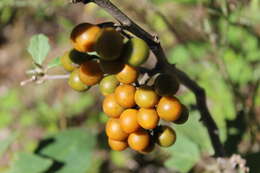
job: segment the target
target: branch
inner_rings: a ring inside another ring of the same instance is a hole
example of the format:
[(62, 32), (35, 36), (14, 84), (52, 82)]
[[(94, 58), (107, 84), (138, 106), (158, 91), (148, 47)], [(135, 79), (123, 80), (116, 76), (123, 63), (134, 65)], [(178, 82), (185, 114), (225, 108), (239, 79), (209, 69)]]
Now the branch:
[[(117, 20), (122, 26), (126, 30), (146, 41), (152, 51), (157, 59), (157, 65), (162, 71), (171, 75), (176, 75), (179, 79), (181, 83), (192, 91), (195, 95), (198, 108), (201, 115), (201, 119), (208, 131), (213, 147), (215, 151), (215, 156), (220, 157), (225, 155), (224, 148), (220, 141), (219, 134), (217, 126), (212, 117), (208, 109), (206, 101), (206, 95), (204, 90), (193, 80), (186, 74), (182, 71), (178, 69), (173, 65), (168, 63), (165, 53), (161, 46), (157, 36), (154, 36), (150, 34), (143, 29), (134, 22), (119, 9), (113, 4), (108, 0), (90, 0), (105, 10)], [(85, 4), (89, 2), (89, 0), (81, 0)]]
[(20, 85), (23, 86), (24, 86), (30, 83), (34, 82), (38, 84), (40, 84), (48, 80), (66, 79), (70, 78), (69, 77), (68, 73), (67, 75), (50, 75), (44, 74), (46, 75), (40, 76), (34, 75), (30, 78), (20, 82)]

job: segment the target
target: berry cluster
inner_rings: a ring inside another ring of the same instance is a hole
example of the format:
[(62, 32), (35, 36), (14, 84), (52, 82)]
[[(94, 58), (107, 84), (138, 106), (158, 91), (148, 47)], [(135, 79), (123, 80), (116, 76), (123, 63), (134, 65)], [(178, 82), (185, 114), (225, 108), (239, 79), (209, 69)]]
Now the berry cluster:
[[(108, 144), (114, 150), (121, 151), (129, 147), (141, 153), (147, 153), (153, 150), (156, 143), (163, 147), (168, 147), (175, 143), (176, 137), (175, 131), (170, 127), (166, 125), (159, 125), (160, 119), (178, 124), (186, 123), (188, 116), (188, 109), (174, 96), (180, 87), (177, 79), (171, 75), (161, 73), (157, 75), (152, 85), (138, 85), (139, 72), (138, 67), (146, 61), (149, 55), (149, 48), (146, 43), (142, 39), (135, 37), (129, 39), (125, 38), (117, 31), (113, 28), (107, 27), (102, 28), (98, 26), (87, 23), (83, 23), (75, 27), (71, 34), (71, 38), (74, 49), (66, 53), (61, 59), (64, 68), (71, 73), (68, 83), (72, 88), (78, 91), (84, 91), (88, 89), (92, 86), (98, 84), (101, 92), (105, 97), (102, 107), (104, 112), (109, 118), (106, 127), (106, 133), (108, 137)], [(97, 55), (89, 54), (94, 51), (98, 54)]]

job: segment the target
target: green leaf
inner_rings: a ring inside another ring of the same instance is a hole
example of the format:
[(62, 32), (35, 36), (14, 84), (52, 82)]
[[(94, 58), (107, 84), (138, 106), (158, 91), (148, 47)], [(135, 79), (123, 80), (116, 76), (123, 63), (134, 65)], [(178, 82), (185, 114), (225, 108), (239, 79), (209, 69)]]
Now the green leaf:
[(17, 136), (16, 132), (15, 134), (13, 134), (9, 136), (5, 139), (0, 141), (0, 159), (1, 157), (8, 148), (13, 142), (16, 138)]
[(13, 89), (14, 90), (8, 90), (8, 92), (4, 93), (6, 94), (0, 96), (1, 103), (0, 108), (0, 110), (6, 110), (10, 112), (11, 111), (16, 110), (20, 108), (21, 108), (22, 105), (21, 105), (18, 91)]
[(183, 64), (184, 64), (189, 60), (190, 56), (189, 52), (186, 47), (182, 45), (179, 45), (177, 46), (170, 51), (169, 56), (170, 58), (169, 59), (170, 63)]
[(49, 44), (48, 39), (45, 35), (41, 34), (37, 35), (36, 35), (31, 38), (30, 43), (27, 50), (31, 55), (35, 63), (39, 65), (43, 65), (42, 64), (46, 58), (46, 57), (48, 54), (50, 49), (50, 45)]
[(41, 173), (45, 171), (51, 166), (52, 162), (50, 159), (43, 158), (38, 156), (34, 154), (26, 153), (18, 153), (16, 156), (14, 161), (12, 162), (11, 167), (6, 173)]
[(223, 58), (226, 64), (228, 64), (227, 66), (227, 70), (232, 80), (233, 81), (238, 83), (242, 85), (246, 84), (248, 82), (252, 79), (253, 74), (252, 69), (246, 61), (245, 58), (242, 58), (241, 55), (235, 53), (233, 50), (230, 49), (225, 52), (224, 53)]
[(58, 57), (54, 58), (51, 62), (48, 63), (47, 67), (48, 69), (56, 67), (61, 65), (60, 57)]
[(94, 100), (93, 96), (87, 93), (81, 94), (83, 93), (77, 93), (76, 97), (75, 97), (72, 92), (71, 94), (67, 94), (64, 100), (66, 107), (66, 115), (69, 116), (73, 116), (81, 113), (84, 112), (85, 109), (94, 104)]
[(121, 167), (125, 165), (127, 165), (128, 161), (127, 163), (127, 158), (128, 156), (123, 152), (111, 151), (110, 154), (111, 161), (114, 162), (112, 163), (119, 167)]
[(13, 11), (13, 8), (9, 7), (4, 7), (6, 8), (3, 8), (1, 13), (0, 14), (1, 23), (5, 23), (4, 24), (6, 23), (11, 19)]
[(92, 152), (94, 148), (96, 142), (95, 137), (89, 130), (77, 128), (78, 129), (72, 129), (64, 131), (54, 136), (54, 143), (52, 143), (48, 145), (40, 151), (40, 154), (64, 163), (63, 167), (56, 172), (58, 173), (85, 173), (90, 169), (92, 165), (91, 161), (93, 160), (92, 156)]
[(207, 52), (205, 51), (210, 50), (210, 45), (203, 42), (197, 42), (193, 41), (195, 42), (189, 42), (191, 43), (187, 44), (188, 51), (192, 58), (200, 59), (204, 58)]
[(167, 167), (173, 169), (177, 169), (179, 172), (184, 173), (188, 172), (199, 160), (200, 158), (200, 153), (199, 148), (196, 143), (195, 143), (187, 137), (181, 133), (179, 132), (177, 132), (177, 138), (176, 142), (172, 147), (168, 148), (167, 149), (167, 150), (171, 155), (170, 159), (165, 162), (167, 163), (165, 163)]
[(224, 25), (226, 24), (224, 20), (225, 19), (223, 19), (220, 24), (220, 26), (222, 26), (222, 31), (224, 36), (225, 34), (227, 41), (228, 39), (229, 43), (235, 46), (240, 48), (241, 46), (241, 42), (244, 38), (243, 36), (246, 34), (244, 30), (242, 28), (233, 26), (228, 26), (228, 30), (226, 26), (223, 26)]
[[(255, 81), (259, 80), (260, 72), (260, 64), (256, 65), (256, 66), (254, 70), (252, 78), (253, 78), (253, 81)], [(260, 92), (257, 93), (260, 94)], [(256, 96), (256, 98), (257, 98), (257, 97)]]
[(260, 59), (260, 50), (258, 49), (255, 50), (246, 52), (246, 57), (245, 57), (249, 62), (251, 61), (253, 61), (251, 62), (256, 61)]
[[(210, 139), (207, 132), (205, 127), (199, 120), (200, 116), (196, 110), (196, 112), (192, 111), (191, 113), (190, 111), (189, 119), (185, 124), (181, 125), (175, 125), (174, 129), (175, 128), (178, 134), (180, 132), (184, 135), (193, 141), (199, 148), (201, 152), (205, 152), (210, 154), (214, 154), (214, 152), (211, 144)], [(194, 130), (195, 129), (197, 130)]]
[(6, 111), (4, 111), (0, 110), (0, 129), (2, 128), (6, 128), (8, 126), (12, 123), (14, 118), (11, 112), (9, 111), (4, 110)]

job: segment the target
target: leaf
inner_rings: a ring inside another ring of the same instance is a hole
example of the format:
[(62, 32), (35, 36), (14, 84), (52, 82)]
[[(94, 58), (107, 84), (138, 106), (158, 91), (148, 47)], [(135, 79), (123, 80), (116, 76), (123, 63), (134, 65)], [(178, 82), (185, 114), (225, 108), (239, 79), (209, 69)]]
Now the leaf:
[(182, 133), (178, 132), (177, 134), (177, 138), (176, 142), (172, 147), (168, 148), (167, 147), (168, 152), (173, 156), (168, 160), (165, 163), (167, 167), (173, 169), (177, 169), (179, 172), (184, 173), (188, 172), (197, 162), (200, 158), (200, 154), (199, 147), (194, 142), (184, 135)]
[(42, 65), (43, 61), (45, 60), (47, 55), (48, 55), (50, 49), (50, 45), (49, 44), (48, 39), (45, 35), (41, 34), (37, 35), (36, 35), (31, 38), (30, 43), (27, 50), (31, 55), (35, 63), (39, 65)]
[[(214, 154), (214, 152), (211, 144), (210, 139), (207, 132), (205, 127), (204, 126), (199, 120), (200, 115), (196, 112), (192, 111), (194, 112), (190, 112), (189, 119), (185, 124), (181, 125), (176, 125), (174, 128), (176, 129), (177, 133), (180, 132), (194, 142), (199, 148), (201, 152), (205, 152), (210, 154)], [(195, 129), (197, 130), (194, 130)]]
[(0, 110), (0, 129), (8, 127), (13, 121), (14, 117), (12, 117), (13, 115), (10, 111), (6, 111)]
[(2, 10), (2, 11), (0, 15), (1, 23), (5, 23), (4, 24), (8, 22), (11, 18), (12, 17), (13, 9), (12, 8), (7, 6), (8, 7), (6, 7), (0, 10)]
[(64, 101), (67, 106), (66, 109), (66, 115), (71, 116), (76, 115), (80, 113), (84, 112), (85, 109), (94, 104), (94, 100), (92, 96), (91, 95), (86, 93), (87, 94), (83, 94), (77, 95), (79, 97), (75, 98), (74, 99), (72, 94), (69, 94), (65, 97)]
[(110, 154), (110, 156), (112, 163), (116, 165), (117, 166), (121, 167), (125, 165), (127, 165), (128, 161), (127, 163), (127, 158), (128, 156), (123, 152), (111, 151)]
[(177, 46), (170, 51), (169, 55), (170, 59), (169, 58), (170, 63), (183, 64), (184, 64), (189, 60), (190, 56), (190, 55), (186, 47), (182, 45), (179, 45)]
[(203, 42), (197, 42), (199, 41), (195, 42), (196, 41), (192, 42), (191, 42), (187, 44), (187, 47), (188, 51), (192, 58), (200, 59), (204, 58), (208, 50), (210, 50), (210, 45), (207, 44)]
[(245, 59), (241, 57), (241, 55), (236, 54), (233, 50), (229, 49), (224, 53), (223, 58), (226, 64), (228, 64), (227, 66), (227, 70), (232, 80), (233, 81), (242, 85), (244, 85), (251, 80), (251, 79), (253, 75), (252, 69)]
[(51, 166), (52, 162), (50, 159), (43, 158), (38, 156), (34, 154), (28, 153), (18, 153), (15, 158), (15, 159), (12, 163), (10, 169), (5, 173), (41, 173), (45, 171)]
[(47, 67), (48, 69), (56, 67), (61, 65), (61, 62), (60, 57), (57, 57), (52, 60), (52, 61), (48, 63)]
[(14, 89), (12, 90), (8, 90), (8, 92), (4, 93), (6, 94), (0, 96), (1, 103), (0, 108), (0, 110), (5, 110), (10, 111), (17, 110), (22, 107), (21, 106), (18, 92), (18, 91)]
[(48, 145), (39, 152), (40, 154), (48, 157), (60, 162), (62, 162), (65, 164), (56, 172), (59, 173), (86, 173), (91, 167), (91, 161), (93, 160), (92, 156), (92, 152), (94, 148), (96, 142), (95, 137), (91, 132), (84, 129), (76, 128), (78, 129), (72, 129), (64, 131), (54, 136), (54, 142)]
[(15, 134), (13, 134), (9, 136), (5, 139), (0, 141), (0, 159), (1, 157), (8, 148), (13, 142), (16, 138), (17, 136), (16, 132)]

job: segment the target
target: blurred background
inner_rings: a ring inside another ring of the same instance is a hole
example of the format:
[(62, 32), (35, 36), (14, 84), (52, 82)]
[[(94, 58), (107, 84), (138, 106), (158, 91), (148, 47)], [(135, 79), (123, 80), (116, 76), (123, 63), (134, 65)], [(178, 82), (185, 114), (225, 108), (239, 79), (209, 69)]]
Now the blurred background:
[[(197, 109), (194, 95), (183, 86), (178, 93), (178, 98), (190, 109), (190, 119), (183, 125), (172, 125), (177, 133), (177, 143), (170, 148), (162, 149), (157, 148), (152, 154), (142, 155), (132, 151), (116, 152), (108, 148), (104, 127), (107, 118), (101, 111), (102, 98), (96, 86), (86, 93), (77, 93), (68, 87), (66, 80), (49, 81), (39, 85), (31, 83), (21, 88), (20, 81), (27, 79), (26, 71), (32, 67), (32, 59), (27, 50), (30, 39), (33, 35), (43, 33), (49, 38), (51, 49), (46, 63), (59, 56), (71, 48), (69, 37), (73, 27), (82, 22), (99, 23), (109, 21), (114, 21), (106, 12), (95, 5), (70, 4), (67, 0), (18, 0), (0, 0), (0, 173), (86, 173), (107, 172), (126, 173), (135, 172), (150, 173), (154, 172), (165, 173), (171, 172), (192, 173), (217, 173), (228, 169), (227, 165), (221, 164), (215, 159), (210, 157), (214, 152), (209, 138), (204, 126), (199, 120), (200, 116)], [(122, 0), (112, 0), (116, 5), (135, 21), (152, 34), (158, 34), (170, 63), (175, 63), (177, 67), (185, 71), (190, 77), (198, 82), (207, 92), (209, 109), (220, 130), (220, 137), (229, 155), (238, 154), (245, 158), (252, 173), (260, 173), (260, 92), (259, 88), (260, 68), (260, 1), (256, 0)], [(54, 68), (51, 73), (56, 74), (65, 74), (62, 68)]]

